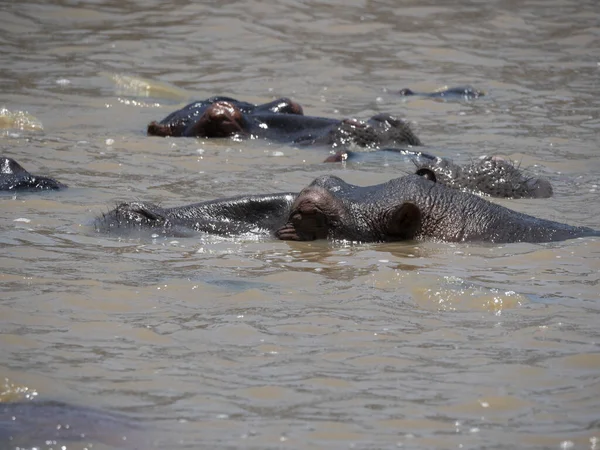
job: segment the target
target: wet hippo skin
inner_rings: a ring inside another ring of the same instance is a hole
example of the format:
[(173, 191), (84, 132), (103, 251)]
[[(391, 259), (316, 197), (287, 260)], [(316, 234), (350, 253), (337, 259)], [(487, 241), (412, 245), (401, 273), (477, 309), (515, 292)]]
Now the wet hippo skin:
[(417, 167), (417, 171), (430, 170), (435, 174), (435, 178), (438, 183), (454, 188), (501, 198), (549, 198), (554, 194), (551, 184), (547, 179), (528, 175), (512, 162), (501, 157), (495, 156), (483, 157), (463, 166), (453, 163), (450, 159), (436, 157), (423, 153), (418, 157), (414, 157), (413, 161)]
[(485, 93), (470, 86), (460, 86), (458, 87), (446, 88), (430, 92), (417, 92), (407, 88), (401, 89), (398, 93), (403, 96), (416, 96), (441, 99), (451, 99), (458, 100), (462, 99), (471, 100), (485, 95)]
[(51, 178), (41, 176), (33, 175), (28, 172), (12, 158), (4, 157), (0, 157), (0, 191), (27, 191), (56, 190), (66, 188), (67, 186)]
[(453, 242), (467, 242), (472, 241), (497, 243), (520, 242), (548, 242), (587, 236), (598, 236), (599, 232), (591, 228), (576, 227), (523, 214), (490, 202), (476, 195), (447, 187), (425, 177), (414, 174), (392, 180), (386, 183), (365, 187), (348, 184), (336, 176), (320, 176), (298, 194), (286, 193), (235, 197), (170, 208), (163, 208), (153, 204), (141, 202), (123, 203), (96, 220), (97, 231), (117, 232), (135, 228), (148, 228), (168, 234), (179, 234), (186, 229), (228, 236), (249, 234), (268, 235), (284, 240), (305, 240), (330, 239), (369, 242), (397, 241), (414, 239)]
[(147, 135), (181, 137), (202, 137), (206, 138), (223, 137), (259, 138), (301, 145), (321, 145), (335, 148), (353, 145), (367, 149), (376, 149), (382, 146), (416, 146), (422, 144), (407, 123), (388, 114), (378, 114), (365, 121), (353, 119), (337, 119), (311, 116), (304, 116), (302, 107), (297, 103), (284, 97), (269, 103), (255, 105), (227, 97), (213, 97), (205, 100), (194, 102), (171, 114), (159, 122), (151, 122), (147, 129)]

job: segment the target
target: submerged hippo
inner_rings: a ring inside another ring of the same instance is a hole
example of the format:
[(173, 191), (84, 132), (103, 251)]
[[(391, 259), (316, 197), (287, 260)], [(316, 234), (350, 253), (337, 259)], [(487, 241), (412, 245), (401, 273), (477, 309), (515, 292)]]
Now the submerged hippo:
[(461, 86), (459, 87), (445, 88), (431, 92), (416, 92), (407, 88), (401, 89), (398, 93), (403, 96), (417, 96), (442, 99), (453, 99), (457, 100), (464, 99), (471, 100), (485, 95), (485, 93), (470, 86)]
[(33, 175), (28, 172), (12, 158), (4, 157), (0, 157), (0, 191), (27, 191), (50, 190), (56, 190), (66, 188), (67, 186), (51, 178), (41, 176)]
[(124, 415), (88, 407), (72, 405), (66, 403), (53, 401), (32, 400), (15, 402), (0, 403), (0, 449), (37, 448), (47, 448), (43, 445), (54, 444), (54, 448), (71, 448), (70, 443), (76, 442), (85, 443), (90, 448), (95, 444), (101, 443), (116, 448), (147, 448), (146, 444), (139, 446), (146, 440), (143, 436), (146, 432), (139, 421)]
[(552, 186), (547, 179), (531, 176), (526, 176), (520, 168), (511, 162), (500, 157), (494, 156), (485, 157), (463, 166), (457, 165), (450, 160), (421, 153), (419, 157), (415, 157), (413, 161), (417, 167), (417, 174), (428, 176), (428, 171), (433, 172), (436, 181), (447, 186), (476, 193), (503, 198), (547, 198), (552, 196), (553, 192)]
[(269, 103), (257, 105), (226, 97), (213, 97), (206, 100), (194, 102), (171, 114), (159, 122), (154, 121), (149, 124), (147, 130), (148, 135), (181, 137), (223, 137), (260, 138), (302, 145), (321, 145), (333, 147), (345, 147), (353, 145), (368, 149), (375, 149), (381, 146), (416, 146), (422, 144), (407, 123), (388, 114), (375, 115), (365, 122), (354, 119), (338, 119), (308, 116), (304, 116), (302, 107), (297, 103), (284, 97)]
[(413, 174), (378, 185), (363, 187), (349, 184), (334, 176), (321, 176), (299, 193), (282, 193), (236, 197), (210, 201), (180, 207), (166, 208), (143, 202), (123, 203), (96, 220), (96, 228), (101, 231), (110, 231), (134, 227), (148, 227), (166, 234), (177, 234), (192, 230), (223, 235), (259, 234), (270, 235), (283, 240), (297, 240), (334, 239), (367, 242), (397, 241), (414, 239), (453, 242), (475, 241), (496, 243), (557, 241), (586, 236), (599, 236), (600, 232), (590, 228), (572, 226), (519, 213), (469, 193), (453, 189), (421, 176)]

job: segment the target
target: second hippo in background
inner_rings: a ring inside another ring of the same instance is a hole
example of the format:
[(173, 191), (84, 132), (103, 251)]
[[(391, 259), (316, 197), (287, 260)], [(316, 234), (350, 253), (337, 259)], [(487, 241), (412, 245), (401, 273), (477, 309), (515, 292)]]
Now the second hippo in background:
[(417, 169), (416, 173), (446, 186), (475, 193), (502, 198), (549, 198), (554, 194), (551, 184), (547, 179), (528, 175), (512, 162), (497, 156), (486, 156), (466, 165), (461, 166), (448, 159), (435, 157), (422, 153), (418, 158), (413, 159)]
[(475, 99), (485, 95), (485, 93), (470, 86), (460, 86), (451, 88), (445, 87), (432, 92), (416, 92), (407, 88), (402, 89), (397, 93), (402, 96), (417, 96), (438, 99), (467, 100)]
[(268, 103), (257, 105), (227, 97), (212, 97), (205, 100), (194, 102), (172, 113), (159, 122), (151, 122), (147, 128), (148, 135), (161, 136), (214, 138), (218, 137), (259, 138), (299, 145), (319, 145), (334, 148), (344, 148), (355, 146), (366, 149), (377, 149), (383, 146), (394, 147), (419, 146), (421, 142), (407, 123), (388, 114), (377, 114), (365, 121), (354, 119), (337, 119), (304, 115), (302, 106), (286, 97)]
[[(382, 148), (381, 152), (389, 150), (403, 154), (412, 160), (417, 168), (416, 173), (438, 183), (449, 187), (482, 195), (501, 198), (550, 198), (553, 194), (553, 189), (551, 184), (547, 179), (530, 175), (518, 165), (500, 156), (484, 156), (464, 165), (457, 164), (449, 159), (434, 156), (430, 154), (412, 149), (405, 150)], [(337, 152), (326, 159), (326, 162), (352, 161), (360, 158), (361, 154), (350, 151), (343, 150)]]

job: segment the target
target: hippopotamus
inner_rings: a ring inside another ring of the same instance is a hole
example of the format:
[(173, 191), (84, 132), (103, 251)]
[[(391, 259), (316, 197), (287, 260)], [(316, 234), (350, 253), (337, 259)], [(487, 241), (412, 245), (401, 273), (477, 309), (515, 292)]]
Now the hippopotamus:
[(428, 171), (434, 172), (437, 182), (451, 187), (494, 197), (509, 198), (547, 198), (552, 196), (553, 192), (552, 186), (547, 179), (533, 176), (527, 176), (512, 162), (498, 156), (488, 156), (480, 158), (464, 166), (460, 166), (445, 158), (434, 157), (422, 152), (418, 157), (413, 158), (418, 174), (428, 176)]
[(148, 228), (167, 234), (177, 235), (191, 230), (228, 236), (248, 234), (271, 236), (283, 240), (309, 241), (319, 239), (347, 240), (361, 242), (378, 242), (412, 240), (431, 240), (447, 242), (487, 242), (496, 243), (557, 241), (587, 236), (599, 236), (600, 232), (586, 227), (576, 227), (527, 215), (490, 202), (481, 197), (436, 183), (434, 173), (430, 170), (425, 177), (412, 174), (372, 186), (359, 186), (350, 184), (335, 176), (320, 176), (298, 194), (290, 192), (260, 195), (247, 195), (203, 202), (180, 207), (164, 208), (154, 204), (141, 202), (123, 203), (96, 220), (96, 229), (100, 231), (116, 231), (139, 227)]
[(441, 99), (453, 99), (457, 100), (464, 99), (471, 100), (485, 95), (485, 93), (470, 86), (458, 86), (460, 87), (445, 88), (431, 92), (416, 92), (406, 88), (400, 90), (398, 94), (402, 96), (416, 96)]
[(406, 122), (388, 114), (376, 114), (366, 121), (354, 119), (337, 119), (311, 116), (304, 116), (302, 106), (288, 98), (281, 98), (268, 103), (256, 105), (227, 97), (218, 96), (194, 102), (172, 113), (159, 122), (153, 121), (147, 127), (148, 135), (160, 136), (213, 138), (218, 137), (259, 138), (305, 146), (310, 145), (328, 146), (333, 148), (355, 146), (366, 149), (376, 149), (382, 146), (419, 146), (421, 142)]
[[(50, 441), (54, 443), (55, 448), (67, 448), (67, 442), (101, 443), (116, 448), (148, 448), (140, 445), (145, 439), (145, 428), (139, 420), (122, 414), (50, 400), (24, 400), (14, 402), (0, 403), (0, 442), (11, 443), (10, 448), (40, 448)], [(0, 445), (3, 449), (8, 448)]]
[(27, 191), (50, 190), (56, 190), (66, 188), (67, 186), (51, 178), (31, 174), (13, 159), (6, 157), (0, 157), (0, 191)]

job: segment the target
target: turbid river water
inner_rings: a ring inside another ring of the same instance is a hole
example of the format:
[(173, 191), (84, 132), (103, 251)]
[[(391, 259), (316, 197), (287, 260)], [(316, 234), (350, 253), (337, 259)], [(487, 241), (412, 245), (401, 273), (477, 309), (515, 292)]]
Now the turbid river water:
[[(140, 199), (172, 206), (237, 194), (298, 191), (318, 175), (332, 173), (356, 184), (376, 184), (412, 171), (413, 163), (391, 153), (344, 164), (323, 164), (327, 151), (251, 141), (152, 138), (145, 135), (145, 126), (191, 100), (221, 94), (259, 103), (287, 95), (303, 105), (306, 114), (364, 118), (383, 111), (408, 118), (430, 152), (465, 163), (484, 154), (501, 154), (519, 162), (523, 169), (551, 180), (556, 194), (551, 199), (499, 201), (506, 206), (541, 217), (599, 228), (600, 207), (600, 7), (597, 0), (481, 1), (205, 1), (22, 0), (0, 2), (0, 106), (25, 118), (18, 123), (5, 112), (0, 149), (32, 172), (52, 176), (71, 186), (67, 191), (0, 196), (0, 369), (5, 401), (33, 396), (131, 417), (146, 430), (139, 434), (117, 418), (70, 413), (85, 429), (95, 421), (100, 430), (74, 442), (53, 441), (46, 432), (67, 419), (26, 415), (32, 423), (13, 432), (17, 438), (0, 443), (2, 449), (22, 448), (315, 449), (600, 449), (600, 240), (589, 238), (549, 244), (484, 245), (417, 242), (365, 245), (323, 242), (300, 243), (200, 235), (181, 238), (108, 236), (95, 232), (92, 219), (123, 200)], [(473, 101), (446, 102), (397, 96), (399, 88), (424, 90), (467, 84), (486, 91), (486, 96)]]

